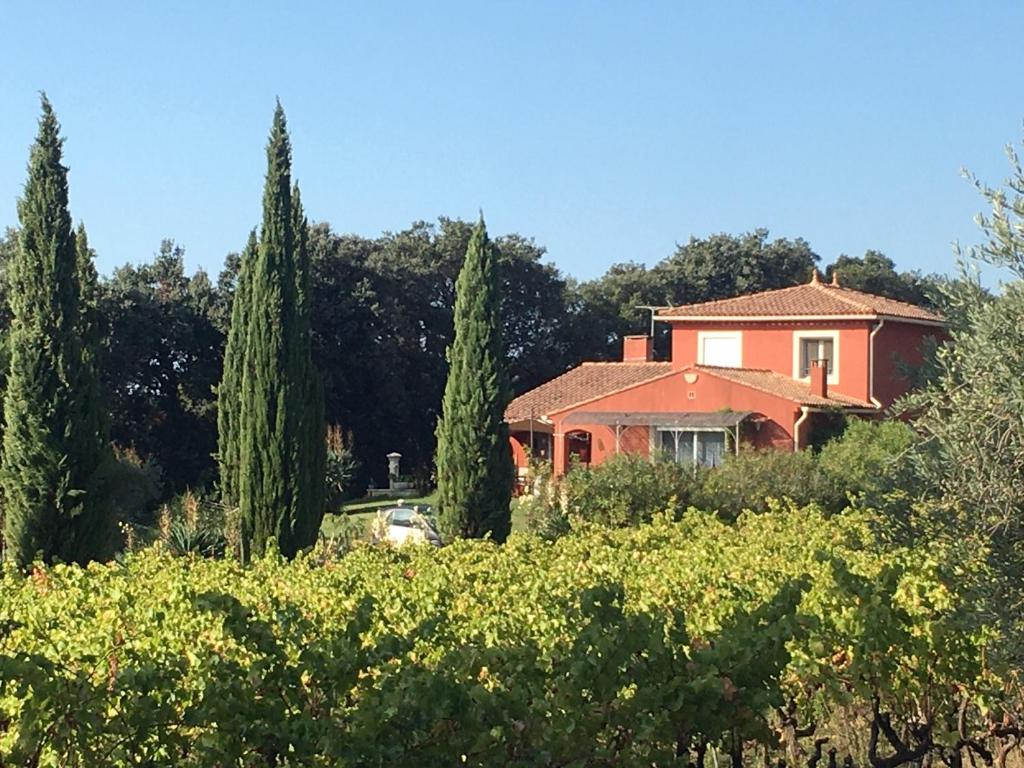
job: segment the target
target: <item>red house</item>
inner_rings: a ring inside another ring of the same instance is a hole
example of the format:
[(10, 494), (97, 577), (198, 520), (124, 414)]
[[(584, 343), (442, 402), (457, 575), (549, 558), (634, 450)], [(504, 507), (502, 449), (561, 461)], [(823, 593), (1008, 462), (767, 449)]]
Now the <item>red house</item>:
[(522, 475), (527, 463), (527, 452), (552, 460), (555, 474), (564, 474), (573, 455), (583, 463), (597, 463), (621, 451), (650, 457), (662, 451), (681, 461), (713, 466), (744, 445), (796, 450), (809, 444), (816, 430), (834, 421), (837, 413), (877, 416), (908, 388), (901, 366), (921, 364), (924, 338), (943, 334), (942, 317), (915, 305), (821, 282), (816, 272), (808, 284), (722, 300), (656, 310), (654, 320), (671, 325), (671, 361), (652, 361), (652, 339), (643, 335), (624, 338), (622, 362), (585, 363), (514, 399), (506, 411), (515, 461)]

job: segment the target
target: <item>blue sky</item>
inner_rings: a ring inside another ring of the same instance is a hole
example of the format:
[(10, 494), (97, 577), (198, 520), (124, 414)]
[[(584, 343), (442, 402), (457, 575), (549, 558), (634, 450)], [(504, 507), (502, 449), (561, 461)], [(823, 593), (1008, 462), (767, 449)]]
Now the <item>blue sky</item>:
[(0, 227), (13, 224), (38, 114), (38, 91), (46, 89), (64, 126), (73, 215), (86, 223), (102, 269), (149, 258), (165, 236), (186, 246), (189, 266), (215, 271), (259, 219), (265, 143), (276, 95), (283, 101), (292, 131), (295, 171), (310, 218), (329, 221), (336, 230), (371, 236), (441, 215), (471, 217), (482, 207), (493, 235), (513, 231), (536, 238), (559, 268), (581, 278), (596, 276), (616, 261), (657, 262), (690, 236), (768, 227), (774, 236), (805, 237), (825, 261), (876, 247), (906, 269), (952, 271), (951, 241), (977, 242), (972, 216), (984, 206), (959, 171), (965, 165), (992, 183), (1007, 175), (1002, 146), (1023, 136), (1024, 101), (1017, 94), (1024, 3), (829, 2), (719, 3), (648, 2), (165, 2), (2, 2), (4, 43), (0, 49)]

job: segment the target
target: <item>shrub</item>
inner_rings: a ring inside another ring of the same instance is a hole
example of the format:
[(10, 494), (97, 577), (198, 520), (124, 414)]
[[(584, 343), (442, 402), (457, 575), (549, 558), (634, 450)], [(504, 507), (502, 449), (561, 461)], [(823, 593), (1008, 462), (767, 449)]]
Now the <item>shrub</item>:
[(123, 525), (125, 551), (137, 551), (156, 544), (170, 554), (182, 556), (189, 555), (204, 557), (222, 557), (229, 553), (238, 555), (240, 542), (239, 520), (237, 510), (229, 510), (219, 503), (205, 499), (189, 490), (160, 507), (153, 526)]
[(652, 460), (631, 454), (621, 454), (609, 458), (597, 466), (573, 465), (563, 478), (552, 478), (549, 464), (539, 462), (533, 465), (532, 494), (519, 498), (520, 510), (525, 517), (527, 530), (546, 539), (556, 539), (581, 524), (593, 524), (612, 527), (630, 527), (649, 521), (660, 512), (677, 513), (690, 505), (701, 482), (701, 472), (665, 459)]
[(325, 517), (321, 530), (320, 538), (314, 550), (316, 558), (320, 561), (325, 561), (339, 557), (353, 550), (360, 543), (369, 541), (370, 525), (367, 519), (359, 515), (350, 515), (342, 513), (337, 515), (328, 513)]
[(668, 460), (658, 459), (652, 461), (641, 456), (622, 454), (610, 458), (595, 467), (574, 466), (564, 479), (558, 493), (568, 516), (582, 521), (615, 527), (632, 526), (649, 521), (659, 512), (683, 510), (689, 506), (700, 483), (701, 472)]
[(526, 530), (546, 540), (554, 540), (570, 532), (571, 526), (567, 511), (562, 502), (560, 484), (552, 481), (552, 465), (548, 461), (531, 459), (530, 464), (528, 492), (512, 501), (512, 505), (518, 505), (518, 513), (524, 520)]
[(913, 430), (905, 423), (893, 420), (881, 421), (852, 420), (842, 435), (824, 445), (818, 457), (819, 470), (828, 478), (832, 487), (844, 498), (854, 498), (866, 507), (879, 509), (897, 507), (904, 508), (911, 497), (916, 495), (920, 486), (910, 456), (916, 440)]
[(104, 504), (111, 508), (115, 521), (136, 524), (151, 524), (156, 506), (163, 489), (163, 471), (152, 459), (144, 459), (131, 447), (114, 446), (112, 459), (104, 463), (99, 472), (97, 484)]
[(360, 469), (360, 464), (351, 447), (351, 434), (346, 436), (340, 427), (335, 425), (328, 428), (326, 435), (326, 500), (328, 510), (337, 510), (344, 501), (352, 497), (355, 490), (355, 481)]
[(815, 454), (808, 450), (793, 452), (769, 449), (747, 449), (728, 457), (721, 465), (707, 472), (696, 495), (696, 506), (709, 511), (717, 511), (724, 519), (734, 519), (746, 510), (760, 512), (768, 510), (768, 499), (789, 499), (799, 505), (814, 503), (830, 510), (840, 505), (836, 489), (818, 467)]

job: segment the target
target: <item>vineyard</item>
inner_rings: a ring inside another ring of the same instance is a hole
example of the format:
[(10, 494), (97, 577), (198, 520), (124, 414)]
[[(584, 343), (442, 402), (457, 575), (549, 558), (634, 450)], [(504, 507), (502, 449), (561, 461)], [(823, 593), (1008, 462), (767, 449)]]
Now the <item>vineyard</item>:
[(107, 565), (40, 567), (27, 578), (7, 570), (0, 596), (0, 766), (276, 766), (291, 765), (541, 766), (764, 765), (1006, 765), (1019, 735), (1013, 679), (1001, 668), (999, 627), (988, 620), (979, 591), (987, 577), (982, 557), (957, 540), (910, 547), (891, 539), (867, 512), (828, 517), (816, 509), (781, 508), (728, 525), (697, 511), (626, 530), (583, 529), (552, 543), (516, 534), (504, 546), (464, 540), (442, 550), (363, 547), (338, 559), (314, 552), (289, 562), (270, 556), (246, 568), (233, 561), (175, 557), (157, 547)]

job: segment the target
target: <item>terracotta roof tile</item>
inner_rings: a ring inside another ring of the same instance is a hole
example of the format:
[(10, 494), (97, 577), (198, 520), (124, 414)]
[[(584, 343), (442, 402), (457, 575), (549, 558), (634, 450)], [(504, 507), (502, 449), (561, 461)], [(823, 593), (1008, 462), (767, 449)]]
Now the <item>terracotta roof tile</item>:
[(659, 318), (718, 318), (852, 316), (870, 318), (881, 316), (910, 320), (942, 322), (941, 315), (909, 303), (820, 282), (814, 281), (806, 284), (726, 299), (661, 309), (656, 313)]
[(692, 370), (703, 371), (715, 376), (804, 405), (826, 407), (844, 407), (873, 408), (872, 403), (830, 391), (827, 398), (811, 395), (808, 382), (794, 379), (774, 371), (759, 369), (718, 367), (712, 366), (693, 366)]
[(505, 414), (506, 421), (517, 421), (530, 418), (539, 418), (554, 412), (649, 381), (672, 372), (672, 364), (663, 362), (649, 362), (633, 363), (611, 362), (606, 363), (586, 362), (579, 366), (515, 398), (509, 405)]

